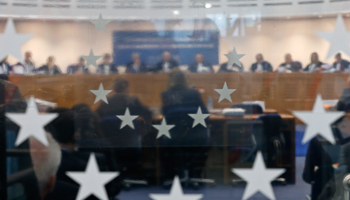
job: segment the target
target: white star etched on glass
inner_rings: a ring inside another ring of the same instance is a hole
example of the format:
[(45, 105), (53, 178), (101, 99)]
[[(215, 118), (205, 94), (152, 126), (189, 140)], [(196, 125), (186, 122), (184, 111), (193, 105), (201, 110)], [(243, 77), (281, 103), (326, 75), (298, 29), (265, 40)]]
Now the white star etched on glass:
[(103, 84), (101, 82), (98, 90), (90, 90), (92, 93), (96, 95), (95, 101), (94, 104), (96, 103), (100, 100), (101, 100), (108, 104), (107, 95), (113, 91), (111, 90), (104, 90)]
[(76, 182), (80, 184), (80, 186), (77, 197), (78, 200), (85, 199), (91, 195), (93, 195), (99, 199), (103, 199), (107, 200), (109, 199), (104, 187), (108, 183), (117, 177), (120, 174), (117, 172), (100, 172), (98, 166), (95, 155), (92, 153), (89, 158), (85, 172), (66, 172), (66, 175), (73, 179)]
[(59, 114), (53, 113), (39, 114), (36, 103), (35, 104), (34, 98), (35, 97), (31, 96), (28, 102), (27, 108), (25, 112), (26, 113), (7, 113), (5, 114), (7, 118), (8, 118), (15, 123), (20, 126), (20, 129), (17, 137), (15, 143), (16, 146), (20, 145), (23, 142), (32, 136), (36, 138), (39, 141), (46, 146), (48, 146), (49, 145), (44, 128), (48, 123), (55, 119), (58, 115)]
[(154, 125), (152, 126), (158, 130), (158, 133), (157, 138), (159, 138), (163, 135), (169, 138), (171, 138), (169, 131), (171, 129), (176, 126), (174, 125), (167, 125), (165, 118), (163, 118), (161, 124), (162, 125)]
[(247, 182), (247, 184), (242, 199), (245, 200), (253, 196), (255, 193), (260, 192), (266, 196), (268, 198), (274, 200), (276, 199), (272, 188), (271, 183), (273, 181), (286, 171), (284, 170), (286, 169), (267, 169), (264, 162), (263, 157), (261, 152), (259, 151), (256, 156), (252, 169), (232, 169), (232, 172), (236, 174), (242, 178), (243, 180)]
[(6, 57), (6, 56), (11, 55), (18, 59), (18, 60), (22, 60), (23, 56), (21, 52), (21, 46), (33, 37), (33, 35), (31, 34), (17, 34), (14, 24), (13, 20), (10, 18), (9, 20), (8, 18), (3, 34), (0, 34), (0, 60), (1, 60)]
[(216, 89), (214, 90), (220, 94), (219, 102), (220, 102), (225, 99), (226, 99), (232, 103), (232, 100), (230, 95), (237, 90), (235, 89), (228, 89), (227, 84), (225, 81), (223, 88), (221, 89)]
[(100, 12), (99, 17), (97, 20), (91, 20), (91, 21), (95, 26), (94, 32), (97, 32), (98, 30), (102, 30), (106, 33), (107, 33), (106, 26), (106, 25), (112, 21), (113, 20), (106, 20), (102, 18), (102, 14)]
[(83, 59), (87, 61), (86, 62), (85, 68), (87, 68), (91, 65), (92, 65), (97, 68), (97, 64), (96, 61), (103, 56), (95, 56), (92, 49), (90, 49), (90, 52), (88, 56), (82, 56)]
[(139, 116), (137, 115), (130, 115), (129, 107), (128, 109), (127, 107), (124, 115), (117, 115), (118, 118), (122, 120), (122, 123), (120, 128), (121, 130), (124, 126), (128, 126), (127, 125), (133, 129), (134, 129), (133, 119), (134, 120)]
[(331, 128), (331, 124), (338, 119), (344, 115), (344, 112), (326, 112), (324, 107), (323, 105), (323, 101), (321, 95), (317, 95), (316, 101), (313, 107), (313, 111), (294, 111), (293, 114), (294, 115), (305, 123), (307, 124), (307, 125), (304, 136), (302, 142), (304, 144), (310, 140), (314, 137), (318, 135), (318, 134), (322, 136), (331, 143), (335, 145), (335, 141), (333, 133)]
[(225, 55), (229, 60), (228, 65), (227, 63), (227, 67), (229, 67), (233, 65), (234, 64), (236, 64), (241, 67), (241, 64), (239, 60), (246, 54), (237, 54), (236, 49), (234, 48), (231, 54), (225, 54)]
[(154, 200), (199, 200), (203, 198), (203, 195), (201, 194), (184, 194), (181, 186), (180, 181), (178, 176), (177, 175), (174, 179), (173, 184), (170, 191), (170, 194), (150, 194), (149, 197)]
[(326, 40), (330, 43), (330, 47), (328, 51), (326, 59), (327, 59), (334, 55), (340, 51), (341, 51), (350, 56), (350, 32), (347, 31), (346, 28), (345, 24), (341, 15), (338, 15), (336, 22), (336, 24), (333, 32), (329, 32), (321, 31), (316, 32), (318, 35)]
[(200, 124), (204, 126), (204, 127), (208, 127), (207, 126), (205, 122), (205, 119), (211, 115), (209, 114), (203, 114), (202, 111), (201, 107), (198, 107), (197, 113), (195, 114), (187, 114), (194, 119), (194, 122), (192, 127), (194, 127), (198, 124)]

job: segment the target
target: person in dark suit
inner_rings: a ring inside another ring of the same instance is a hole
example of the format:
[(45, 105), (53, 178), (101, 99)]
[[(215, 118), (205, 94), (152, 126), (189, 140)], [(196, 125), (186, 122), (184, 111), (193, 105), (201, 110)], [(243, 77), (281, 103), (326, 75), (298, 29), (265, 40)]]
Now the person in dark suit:
[(55, 57), (51, 56), (49, 58), (48, 56), (47, 62), (46, 64), (38, 68), (36, 71), (38, 74), (42, 74), (51, 75), (62, 74), (62, 73), (60, 69), (55, 63)]
[(163, 115), (166, 119), (167, 124), (172, 124), (176, 126), (170, 130), (171, 139), (166, 137), (160, 138), (163, 146), (161, 150), (162, 162), (164, 173), (164, 180), (171, 179), (176, 175), (183, 177), (186, 168), (189, 172), (189, 177), (194, 178), (201, 178), (207, 156), (209, 140), (209, 133), (207, 128), (201, 125), (193, 127), (193, 119), (188, 114), (193, 113), (197, 113), (199, 107), (204, 115), (209, 113), (203, 101), (200, 94), (197, 90), (189, 88), (187, 79), (185, 74), (176, 68), (169, 74), (168, 89), (161, 94), (162, 102), (162, 111)]
[(133, 53), (132, 56), (132, 62), (128, 63), (127, 66), (126, 73), (146, 73), (148, 70), (146, 66), (142, 61), (141, 63), (140, 56), (138, 53)]
[(253, 64), (252, 65), (250, 71), (253, 72), (272, 72), (273, 70), (273, 69), (272, 65), (268, 62), (264, 61), (263, 56), (262, 54), (257, 54), (256, 56), (256, 60), (257, 62)]
[(196, 54), (195, 58), (195, 62), (193, 63), (189, 66), (188, 70), (193, 73), (212, 73), (214, 71), (211, 63), (208, 62), (203, 59), (203, 55), (201, 54)]
[(323, 64), (320, 60), (319, 62), (319, 57), (317, 53), (315, 52), (314, 51), (311, 55), (311, 63), (308, 65), (307, 66), (303, 71), (306, 72), (319, 72), (323, 71), (322, 66)]
[(343, 92), (341, 96), (338, 101), (336, 108), (339, 111), (350, 112), (350, 75), (347, 80), (347, 88), (344, 88)]
[(89, 69), (85, 66), (85, 62), (84, 58), (80, 57), (77, 64), (75, 64), (68, 66), (67, 70), (67, 74), (89, 74)]
[(11, 74), (12, 69), (9, 64), (7, 60), (8, 60), (8, 56), (6, 56), (0, 63), (0, 74), (4, 74), (8, 75)]
[(342, 59), (341, 54), (342, 53), (337, 53), (335, 56), (335, 62), (333, 64), (333, 69), (337, 72), (347, 72), (349, 70), (350, 66), (350, 62), (346, 60)]
[(118, 73), (118, 71), (117, 67), (112, 61), (112, 56), (109, 54), (105, 54), (103, 57), (103, 64), (102, 62), (99, 66), (98, 64), (97, 73), (100, 74), (105, 74)]
[(292, 55), (288, 53), (288, 54), (285, 55), (285, 62), (280, 65), (277, 70), (277, 72), (300, 72), (302, 70), (302, 66), (300, 62), (296, 61), (293, 61), (291, 56)]
[(171, 57), (171, 53), (166, 51), (166, 52), (163, 53), (163, 60), (157, 63), (157, 65), (150, 71), (157, 72), (164, 72), (166, 73), (172, 71), (170, 70), (179, 66), (177, 62), (173, 59)]

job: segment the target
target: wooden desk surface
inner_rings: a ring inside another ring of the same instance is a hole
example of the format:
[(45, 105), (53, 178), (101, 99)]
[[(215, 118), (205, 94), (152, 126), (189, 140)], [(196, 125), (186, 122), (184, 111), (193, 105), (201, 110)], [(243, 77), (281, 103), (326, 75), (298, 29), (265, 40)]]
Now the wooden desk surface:
[[(208, 97), (212, 96), (214, 108), (225, 108), (244, 101), (265, 101), (266, 108), (275, 110), (279, 113), (289, 114), (293, 111), (304, 110), (311, 110), (317, 94), (321, 94), (323, 99), (337, 99), (341, 96), (343, 89), (347, 87), (346, 82), (348, 75), (344, 74), (330, 74), (294, 73), (290, 74), (268, 73), (261, 74), (249, 73), (222, 73), (218, 74), (189, 74), (189, 83), (199, 89), (202, 93), (203, 102), (207, 102)], [(95, 95), (89, 90), (96, 90), (102, 82), (105, 89), (111, 90), (115, 79), (122, 77), (130, 81), (130, 95), (138, 97), (143, 104), (150, 107), (160, 107), (161, 103), (160, 94), (167, 89), (168, 74), (125, 74), (123, 75), (67, 75), (45, 76), (11, 76), (9, 80), (18, 85), (19, 89), (23, 96), (27, 98), (31, 95), (48, 101), (55, 102), (60, 106), (70, 107), (79, 103), (84, 103), (90, 105), (93, 109), (97, 107), (98, 103), (94, 104)], [(220, 95), (214, 89), (222, 88), (225, 81), (229, 88), (238, 89), (231, 95), (233, 102), (225, 100), (218, 102)]]

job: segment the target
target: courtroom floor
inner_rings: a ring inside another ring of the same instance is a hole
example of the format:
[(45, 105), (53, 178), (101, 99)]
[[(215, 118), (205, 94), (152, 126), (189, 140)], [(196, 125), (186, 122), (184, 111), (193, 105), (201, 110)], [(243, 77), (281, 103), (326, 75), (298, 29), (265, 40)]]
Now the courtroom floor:
[[(302, 200), (306, 199), (306, 195), (310, 193), (311, 189), (310, 185), (306, 184), (302, 179), (303, 165), (304, 165), (305, 157), (296, 157), (296, 185), (276, 186), (273, 187), (275, 193), (276, 199), (291, 200)], [(241, 200), (244, 190), (244, 185), (235, 187), (227, 185), (228, 186), (221, 186), (219, 185), (214, 187), (208, 187), (202, 188), (198, 190), (184, 188), (184, 194), (202, 194), (205, 196), (200, 200), (218, 200), (216, 199), (225, 200)], [(150, 200), (149, 195), (150, 193), (165, 194), (169, 194), (169, 189), (165, 189), (162, 187), (149, 187), (145, 188), (137, 188), (126, 191), (123, 190), (117, 197), (120, 200)], [(268, 199), (259, 193), (257, 193), (249, 200), (263, 200)], [(257, 182), (259, 179), (257, 176)]]

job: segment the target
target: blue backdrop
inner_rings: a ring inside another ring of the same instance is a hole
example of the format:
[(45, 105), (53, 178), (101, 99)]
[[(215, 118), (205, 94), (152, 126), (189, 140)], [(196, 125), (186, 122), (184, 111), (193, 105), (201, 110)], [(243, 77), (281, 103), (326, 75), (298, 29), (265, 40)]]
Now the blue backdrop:
[(195, 54), (202, 53), (205, 60), (213, 64), (218, 64), (218, 49), (219, 35), (218, 31), (214, 30), (182, 31), (117, 31), (113, 33), (113, 39), (114, 63), (118, 65), (124, 65), (131, 61), (131, 57), (132, 53), (139, 53), (142, 61), (148, 66), (153, 66), (162, 59), (162, 52), (167, 51), (171, 52), (174, 59), (178, 61), (180, 65), (188, 65), (194, 62)]

